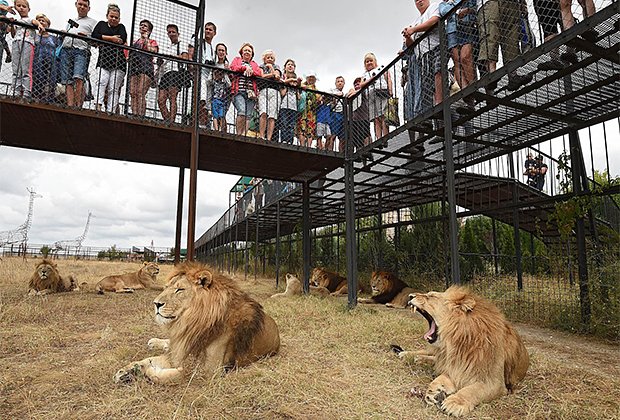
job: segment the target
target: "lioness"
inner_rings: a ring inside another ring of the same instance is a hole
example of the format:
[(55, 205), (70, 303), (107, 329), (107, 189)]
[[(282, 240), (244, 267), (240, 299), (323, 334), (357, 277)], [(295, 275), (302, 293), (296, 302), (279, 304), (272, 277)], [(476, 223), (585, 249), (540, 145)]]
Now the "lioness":
[(233, 280), (218, 273), (206, 265), (195, 262), (186, 262), (176, 267), (170, 275), (165, 290), (154, 300), (156, 321), (165, 326), (169, 333), (170, 339), (149, 339), (149, 347), (170, 350), (162, 355), (133, 362), (120, 369), (114, 376), (115, 383), (130, 383), (140, 375), (156, 383), (166, 384), (177, 381), (183, 376), (183, 365), (191, 356), (201, 362), (201, 367), (209, 373), (245, 366), (261, 358), (275, 354), (279, 351), (280, 343), (278, 328), (274, 320), (265, 313), (262, 306), (239, 288)]
[(490, 401), (511, 392), (517, 383), (523, 379), (529, 366), (529, 355), (520, 337), (496, 306), (492, 303), (472, 293), (466, 288), (459, 286), (452, 286), (444, 292), (431, 292), (424, 294), (411, 294), (409, 304), (413, 310), (418, 312), (428, 321), (429, 329), (424, 335), (424, 339), (431, 345), (428, 349), (414, 352), (400, 352), (399, 357), (407, 357), (411, 355), (416, 359), (425, 359), (434, 362), (435, 371), (439, 376), (432, 381), (425, 394), (425, 400), (428, 404), (435, 405), (448, 414), (458, 416), (471, 412), (479, 403)]
[[(301, 282), (296, 275), (287, 272), (286, 277), (286, 287), (285, 291), (281, 293), (277, 293), (271, 296), (271, 298), (283, 297), (294, 296), (298, 296), (302, 295), (303, 286)], [(329, 290), (324, 287), (316, 286), (311, 285), (309, 289), (311, 295), (322, 296), (327, 296), (330, 294)]]
[(159, 266), (153, 262), (144, 262), (143, 266), (137, 272), (108, 276), (98, 282), (95, 289), (97, 293), (102, 294), (106, 291), (120, 293), (131, 293), (135, 290), (149, 288), (155, 290), (163, 290), (164, 286), (156, 283), (156, 278), (159, 273)]
[(55, 263), (47, 259), (44, 259), (38, 263), (29, 281), (29, 290), (28, 295), (43, 295), (57, 292), (78, 291), (79, 289), (76, 279), (71, 275), (65, 277), (61, 276)]
[(409, 287), (393, 273), (385, 271), (372, 272), (370, 284), (372, 296), (369, 298), (358, 298), (358, 303), (373, 304), (371, 303), (384, 304), (388, 307), (399, 308), (406, 308), (409, 298), (409, 294), (415, 291)]

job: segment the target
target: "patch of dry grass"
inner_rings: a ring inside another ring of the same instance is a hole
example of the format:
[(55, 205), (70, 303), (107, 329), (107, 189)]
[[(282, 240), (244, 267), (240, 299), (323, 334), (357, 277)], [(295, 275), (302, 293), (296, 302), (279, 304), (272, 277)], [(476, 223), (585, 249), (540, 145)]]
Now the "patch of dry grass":
[[(429, 365), (406, 365), (389, 352), (389, 343), (396, 342), (408, 349), (422, 347), (421, 338), (426, 326), (422, 318), (407, 311), (366, 304), (348, 312), (345, 298), (298, 297), (269, 300), (275, 281), (266, 279), (240, 281), (241, 286), (254, 295), (278, 323), (282, 342), (281, 354), (221, 377), (205, 377), (199, 369), (190, 369), (184, 384), (168, 387), (157, 386), (142, 382), (129, 386), (118, 386), (112, 383), (112, 376), (119, 367), (148, 355), (146, 340), (162, 334), (152, 319), (152, 301), (157, 291), (139, 291), (133, 294), (96, 294), (87, 291), (38, 297), (26, 297), (28, 279), (37, 261), (5, 258), (0, 264), (0, 418), (57, 418), (80, 419), (125, 418), (324, 419), (422, 419), (447, 418), (434, 408), (427, 408), (419, 398), (407, 396), (410, 387), (426, 387), (434, 375)], [(619, 418), (620, 385), (619, 348), (587, 338), (518, 324), (532, 359), (530, 370), (517, 393), (478, 407), (471, 418), (517, 418), (521, 419), (558, 418)], [(75, 273), (80, 281), (92, 285), (106, 275), (137, 270), (140, 264), (61, 260), (57, 262), (62, 273)], [(173, 267), (161, 266), (161, 282)]]

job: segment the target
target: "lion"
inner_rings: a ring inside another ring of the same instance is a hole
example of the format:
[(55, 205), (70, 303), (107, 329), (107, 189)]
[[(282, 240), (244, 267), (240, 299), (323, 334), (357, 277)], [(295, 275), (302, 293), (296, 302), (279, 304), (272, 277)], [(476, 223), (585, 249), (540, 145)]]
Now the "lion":
[[(303, 286), (301, 282), (297, 276), (288, 272), (286, 275), (286, 290), (281, 293), (277, 293), (271, 296), (271, 298), (285, 297), (294, 296), (298, 296), (302, 295)], [(330, 295), (329, 290), (324, 287), (318, 286), (314, 286), (310, 285), (309, 291), (311, 295), (322, 296), (326, 296)]]
[(28, 295), (42, 295), (59, 292), (79, 291), (77, 280), (73, 275), (69, 275), (66, 277), (61, 276), (55, 263), (47, 259), (44, 259), (38, 263), (29, 281), (29, 290)]
[(424, 294), (410, 294), (409, 305), (426, 319), (430, 329), (424, 334), (424, 338), (430, 345), (427, 349), (413, 352), (401, 352), (395, 349), (402, 359), (413, 355), (414, 360), (426, 360), (434, 363), (434, 368), (438, 376), (430, 384), (425, 394), (426, 404), (435, 405), (449, 415), (459, 416), (469, 413), (481, 402), (488, 402), (513, 391), (516, 385), (524, 378), (529, 366), (529, 355), (519, 335), (493, 303), (474, 294), (463, 286), (452, 286), (444, 292), (431, 292)]
[(233, 280), (216, 272), (208, 266), (197, 262), (186, 262), (176, 267), (169, 276), (165, 289), (154, 300), (156, 322), (163, 325), (169, 333), (169, 339), (151, 339), (148, 343), (149, 348), (165, 350), (164, 354), (128, 364), (114, 375), (114, 383), (129, 383), (142, 376), (155, 383), (162, 384), (175, 383), (183, 377), (184, 365), (193, 357), (207, 373), (226, 372), (231, 369), (246, 366), (262, 358), (277, 354), (280, 347), (279, 331), (275, 321), (265, 313), (262, 306), (239, 288)]
[(407, 307), (407, 303), (409, 299), (409, 295), (415, 291), (409, 287), (393, 273), (385, 271), (376, 271), (372, 273), (370, 283), (372, 296), (369, 298), (358, 298), (358, 303), (371, 304), (385, 304), (386, 307), (399, 308), (403, 309)]
[(155, 290), (163, 290), (164, 286), (156, 283), (156, 278), (159, 273), (159, 265), (153, 262), (144, 262), (143, 266), (137, 272), (108, 276), (98, 282), (95, 289), (98, 294), (102, 294), (106, 291), (120, 293), (133, 293), (135, 290), (148, 288)]
[(348, 286), (347, 279), (337, 273), (329, 271), (321, 267), (317, 267), (312, 270), (310, 280), (310, 284), (316, 287), (323, 287), (329, 290), (330, 294), (333, 296), (346, 295), (348, 292)]

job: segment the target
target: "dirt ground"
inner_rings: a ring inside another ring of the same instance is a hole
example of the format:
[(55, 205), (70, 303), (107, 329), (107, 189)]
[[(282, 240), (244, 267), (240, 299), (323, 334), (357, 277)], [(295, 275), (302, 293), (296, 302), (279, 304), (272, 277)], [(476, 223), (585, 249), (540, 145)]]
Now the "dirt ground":
[[(376, 305), (360, 305), (353, 311), (346, 310), (346, 298), (303, 297), (268, 299), (275, 290), (273, 279), (239, 280), (239, 284), (256, 298), (276, 321), (280, 330), (282, 348), (278, 355), (220, 377), (206, 377), (196, 368), (190, 369), (183, 384), (164, 387), (142, 382), (122, 387), (113, 383), (112, 376), (124, 364), (152, 355), (145, 346), (149, 338), (162, 336), (162, 331), (153, 323), (152, 302), (159, 292), (149, 290), (128, 294), (97, 295), (90, 290), (102, 276), (138, 270), (139, 264), (71, 261), (57, 261), (62, 273), (74, 273), (87, 287), (80, 292), (26, 297), (28, 280), (37, 262), (5, 258), (0, 263), (0, 419), (112, 419), (135, 418), (162, 419), (179, 418), (230, 419), (440, 419), (449, 418), (410, 394), (411, 387), (425, 388), (434, 376), (429, 365), (407, 365), (390, 353), (389, 345), (395, 342), (408, 349), (420, 348), (426, 324), (418, 314)], [(589, 338), (518, 323), (517, 327), (532, 358), (528, 374), (515, 393), (478, 407), (468, 418), (493, 419), (620, 419), (620, 346)], [(173, 267), (162, 265), (161, 283)]]

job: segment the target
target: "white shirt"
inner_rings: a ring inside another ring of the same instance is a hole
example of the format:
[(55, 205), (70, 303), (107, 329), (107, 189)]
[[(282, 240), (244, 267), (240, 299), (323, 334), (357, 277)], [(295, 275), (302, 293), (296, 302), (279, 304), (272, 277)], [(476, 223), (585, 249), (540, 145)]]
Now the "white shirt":
[[(97, 23), (96, 20), (89, 17), (80, 18), (79, 17), (73, 20), (80, 25), (76, 28), (71, 27), (67, 32), (73, 34), (83, 33), (90, 37)], [(65, 37), (63, 43), (63, 48), (75, 48), (84, 50), (89, 49), (88, 43), (84, 40), (71, 37)]]
[[(435, 27), (415, 48), (415, 53), (418, 57), (438, 47), (439, 45), (439, 36), (438, 29)], [(428, 7), (425, 12), (418, 17), (411, 25), (414, 26), (425, 22), (434, 17), (440, 18), (439, 8), (439, 4), (432, 2)], [(412, 39), (415, 40), (422, 37), (425, 33), (423, 32), (417, 32), (412, 35)]]
[[(15, 25), (15, 34), (13, 38), (14, 41), (25, 42), (34, 45), (34, 30), (26, 28), (22, 26)], [(32, 25), (32, 19), (28, 16), (18, 19), (15, 21), (31, 25)]]
[[(335, 107), (333, 109), (334, 112), (338, 113), (342, 113), (343, 112), (343, 108), (342, 101), (337, 99)], [(337, 96), (344, 96), (343, 91), (339, 90), (336, 88), (332, 88), (329, 92)]]
[[(160, 53), (164, 55), (168, 55), (177, 57), (184, 52), (188, 52), (188, 44), (183, 42), (182, 38), (178, 38), (178, 43), (174, 44), (169, 39), (164, 45), (160, 45)], [(161, 65), (162, 69), (162, 74), (171, 71), (176, 71), (179, 69), (178, 62), (170, 60), (164, 60)]]

